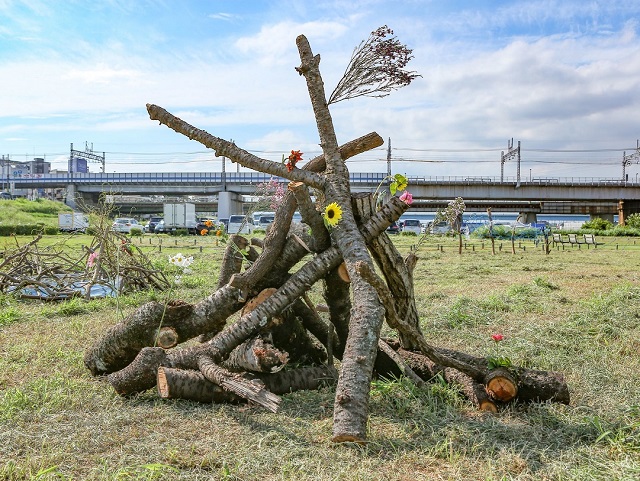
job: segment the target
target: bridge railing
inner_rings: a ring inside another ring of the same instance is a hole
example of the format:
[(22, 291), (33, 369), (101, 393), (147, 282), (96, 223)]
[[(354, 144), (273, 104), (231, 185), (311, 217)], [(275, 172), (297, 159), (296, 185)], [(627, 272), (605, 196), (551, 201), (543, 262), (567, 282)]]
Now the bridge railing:
[[(640, 183), (635, 179), (627, 181), (617, 178), (589, 177), (530, 177), (520, 179), (520, 185), (568, 185), (585, 186), (589, 185), (598, 186), (638, 186)], [(507, 176), (502, 179), (498, 176), (491, 177), (489, 176), (412, 176), (408, 176), (409, 184), (499, 184), (518, 184), (518, 179), (514, 176)]]
[[(221, 184), (224, 176), (219, 172), (183, 172), (163, 173), (158, 173), (72, 173), (30, 174), (13, 177), (10, 180), (18, 185), (23, 184), (61, 184), (151, 184), (155, 183), (214, 184)], [(253, 184), (268, 183), (273, 177), (277, 182), (287, 183), (289, 180), (267, 174), (254, 172), (243, 172), (237, 173), (229, 172), (224, 175), (227, 183), (246, 184)], [(361, 184), (378, 184), (384, 180), (386, 173), (351, 173), (350, 178), (351, 182)]]
[[(160, 172), (156, 173), (72, 173), (29, 174), (12, 177), (8, 179), (18, 187), (22, 184), (48, 186), (46, 185), (83, 184), (152, 184), (156, 183), (179, 184), (221, 184), (223, 180), (222, 172)], [(590, 177), (521, 177), (519, 185), (570, 185), (583, 186), (587, 185), (598, 186), (640, 186), (637, 177), (627, 181), (616, 178)], [(409, 184), (511, 184), (516, 185), (518, 181), (515, 176), (507, 176), (502, 179), (498, 176), (416, 176), (408, 175)], [(225, 178), (226, 182), (233, 184), (255, 185), (268, 182), (272, 179), (272, 175), (256, 172), (227, 172)], [(350, 181), (355, 184), (376, 186), (385, 180), (386, 173), (350, 173)], [(273, 177), (279, 182), (286, 183), (288, 179)]]

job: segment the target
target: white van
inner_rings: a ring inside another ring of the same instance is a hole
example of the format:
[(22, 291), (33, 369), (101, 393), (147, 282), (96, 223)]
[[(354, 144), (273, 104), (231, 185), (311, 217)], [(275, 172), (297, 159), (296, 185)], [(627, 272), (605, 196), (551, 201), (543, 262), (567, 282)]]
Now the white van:
[(252, 217), (254, 226), (258, 226), (259, 224), (260, 218), (263, 216), (269, 216), (273, 217), (275, 216), (275, 212), (267, 211), (257, 211), (252, 213)]
[(259, 221), (257, 225), (258, 228), (266, 230), (269, 225), (274, 222), (275, 216), (273, 215), (264, 215), (260, 216)]
[(231, 215), (228, 222), (227, 229), (227, 234), (250, 234), (254, 231), (254, 226), (252, 222), (252, 218), (244, 215)]
[(412, 232), (416, 234), (416, 235), (420, 235), (422, 232), (422, 227), (420, 221), (417, 219), (406, 219), (403, 223), (403, 232)]

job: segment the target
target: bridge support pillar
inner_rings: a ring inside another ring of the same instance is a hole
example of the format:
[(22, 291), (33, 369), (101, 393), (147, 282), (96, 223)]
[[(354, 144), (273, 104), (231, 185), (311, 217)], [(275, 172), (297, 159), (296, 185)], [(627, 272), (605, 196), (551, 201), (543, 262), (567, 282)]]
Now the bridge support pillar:
[(218, 218), (229, 218), (230, 215), (238, 214), (242, 214), (242, 195), (232, 192), (220, 192), (218, 198)]
[(537, 221), (537, 214), (534, 212), (520, 212), (518, 217), (517, 220), (522, 223), (527, 224), (536, 223)]
[(64, 201), (66, 205), (70, 207), (75, 210), (77, 209), (76, 201), (76, 197), (78, 194), (75, 184), (67, 184), (66, 189), (66, 193)]

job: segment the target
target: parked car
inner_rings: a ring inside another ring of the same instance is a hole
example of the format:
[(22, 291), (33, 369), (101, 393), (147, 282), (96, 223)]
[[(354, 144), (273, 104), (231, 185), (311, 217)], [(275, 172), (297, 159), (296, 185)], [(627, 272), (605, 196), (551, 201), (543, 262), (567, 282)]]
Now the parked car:
[(449, 223), (442, 221), (436, 223), (432, 222), (430, 223), (428, 228), (430, 234), (447, 234), (451, 229)]
[(259, 218), (258, 227), (258, 228), (266, 230), (269, 225), (274, 222), (275, 216), (273, 215), (264, 215)]
[(386, 230), (387, 233), (392, 234), (397, 234), (401, 231), (400, 227), (397, 222), (394, 221)]
[(412, 232), (416, 234), (416, 235), (420, 235), (422, 230), (420, 221), (417, 219), (408, 219), (404, 220), (403, 232)]
[(254, 226), (252, 223), (251, 218), (244, 215), (231, 215), (228, 224), (227, 229), (227, 233), (232, 234), (250, 234), (254, 231)]
[(219, 221), (218, 222), (224, 225), (225, 231), (226, 231), (228, 227), (229, 219), (227, 218), (221, 218), (217, 220)]
[(163, 219), (159, 221), (154, 228), (154, 233), (159, 234), (157, 233), (162, 233), (166, 232), (165, 229), (165, 224), (164, 219)]
[(5, 200), (12, 200), (13, 198), (12, 194), (11, 194), (8, 192), (0, 192), (0, 199)]
[(142, 230), (141, 226), (135, 219), (131, 218), (116, 218), (112, 225), (112, 229), (117, 232), (123, 233), (130, 234), (132, 228), (137, 228)]
[(163, 217), (159, 216), (151, 216), (149, 220), (149, 221), (145, 227), (145, 232), (151, 233), (155, 233), (155, 228), (158, 223), (163, 220)]
[(210, 217), (203, 217), (198, 220), (196, 227), (196, 234), (200, 234), (203, 230), (212, 231), (222, 230), (224, 232), (225, 228), (224, 224)]

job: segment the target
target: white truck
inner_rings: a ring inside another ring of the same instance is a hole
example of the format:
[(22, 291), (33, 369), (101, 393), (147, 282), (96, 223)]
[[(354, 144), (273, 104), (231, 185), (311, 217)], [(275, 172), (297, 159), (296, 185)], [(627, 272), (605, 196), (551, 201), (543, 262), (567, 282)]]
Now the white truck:
[(82, 213), (76, 212), (70, 213), (59, 213), (58, 220), (58, 227), (60, 231), (65, 232), (74, 232), (79, 231), (84, 232), (89, 226), (89, 220), (87, 215)]
[(164, 204), (164, 230), (166, 232), (178, 229), (185, 229), (190, 233), (195, 233), (197, 221), (195, 210), (195, 204), (189, 203), (177, 203), (173, 204)]

